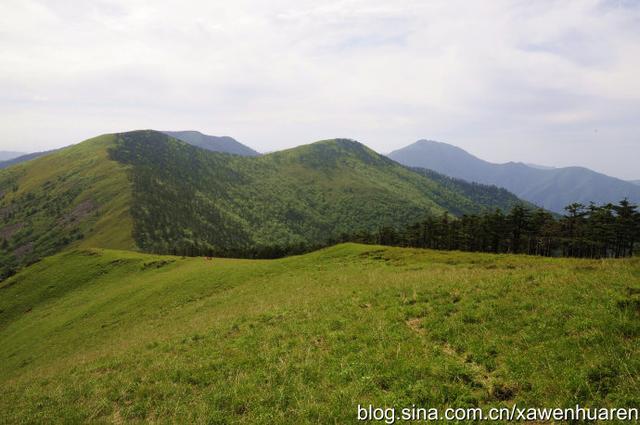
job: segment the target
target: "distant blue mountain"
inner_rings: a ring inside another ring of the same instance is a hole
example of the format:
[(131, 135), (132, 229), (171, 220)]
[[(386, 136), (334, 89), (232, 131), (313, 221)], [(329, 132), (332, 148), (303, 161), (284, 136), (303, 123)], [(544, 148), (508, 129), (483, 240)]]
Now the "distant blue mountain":
[(229, 136), (213, 136), (204, 134), (197, 131), (164, 131), (163, 133), (177, 139), (192, 145), (198, 147), (211, 151), (229, 153), (245, 156), (256, 156), (260, 155), (258, 152), (246, 146)]
[(390, 153), (389, 157), (406, 166), (427, 168), (449, 176), (475, 182), (503, 187), (523, 199), (554, 212), (564, 212), (564, 207), (574, 202), (603, 204), (611, 202), (616, 203), (625, 198), (635, 203), (640, 202), (640, 185), (612, 177), (581, 167), (545, 168), (513, 162), (502, 164), (495, 164), (482, 160), (455, 146), (444, 143), (426, 140), (421, 140), (406, 147)]
[(0, 162), (0, 169), (6, 168), (10, 166), (25, 162), (54, 152), (59, 149), (41, 152), (37, 152), (26, 154), (7, 160)]
[(0, 161), (6, 161), (21, 156), (26, 154), (24, 152), (4, 151), (0, 151)]

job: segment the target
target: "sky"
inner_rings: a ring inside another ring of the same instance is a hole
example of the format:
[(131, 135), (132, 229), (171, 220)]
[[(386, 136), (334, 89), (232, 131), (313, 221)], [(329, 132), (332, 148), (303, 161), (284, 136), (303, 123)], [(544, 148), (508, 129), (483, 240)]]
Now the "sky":
[(99, 134), (147, 128), (162, 130), (196, 130), (215, 135), (229, 135), (263, 153), (335, 137), (353, 138), (384, 154), (422, 138), (454, 144), (481, 158), (494, 162), (520, 161), (555, 166), (582, 165), (623, 179), (640, 179), (640, 1), (413, 1), (317, 1), (295, 0), (251, 1), (165, 1), (161, 0), (71, 1), (2, 0), (0, 7), (0, 150), (37, 151), (72, 144)]

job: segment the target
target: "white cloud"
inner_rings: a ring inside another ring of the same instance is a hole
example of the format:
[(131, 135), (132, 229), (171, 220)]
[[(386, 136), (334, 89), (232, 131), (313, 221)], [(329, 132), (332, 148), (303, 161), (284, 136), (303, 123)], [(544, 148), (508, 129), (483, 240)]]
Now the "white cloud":
[(356, 138), (383, 153), (424, 137), (455, 143), (486, 159), (498, 161), (515, 160), (559, 165), (580, 163), (618, 176), (640, 178), (634, 159), (638, 157), (640, 126), (640, 6), (632, 2), (611, 1), (477, 2), (447, 1), (273, 1), (61, 1), (5, 0), (0, 8), (0, 124), (3, 134), (2, 148), (34, 150), (69, 144), (98, 133), (139, 128), (197, 129), (214, 134), (229, 134), (259, 150), (272, 150), (337, 136)]

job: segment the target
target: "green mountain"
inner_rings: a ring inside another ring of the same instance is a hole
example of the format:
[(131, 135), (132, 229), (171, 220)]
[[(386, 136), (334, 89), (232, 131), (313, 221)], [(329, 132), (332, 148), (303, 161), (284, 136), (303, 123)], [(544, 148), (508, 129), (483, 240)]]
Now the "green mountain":
[(45, 259), (0, 284), (0, 423), (155, 423), (282, 424), (355, 423), (357, 404), (378, 406), (461, 407), (561, 406), (636, 407), (640, 404), (637, 378), (640, 374), (640, 258), (621, 260), (585, 260), (435, 251), (346, 244), (305, 255), (273, 260), (255, 260), (186, 258), (97, 249), (68, 251)]
[(466, 180), (505, 188), (519, 197), (543, 208), (560, 213), (564, 213), (564, 207), (577, 201), (587, 205), (591, 202), (598, 204), (616, 203), (626, 198), (635, 203), (640, 203), (640, 186), (581, 167), (545, 168), (512, 162), (501, 164), (495, 164), (480, 159), (457, 147), (444, 143), (422, 140), (391, 153), (389, 157), (407, 166), (427, 168), (449, 176)]
[(260, 155), (258, 152), (242, 144), (236, 140), (228, 136), (216, 136), (206, 135), (196, 131), (164, 131), (163, 133), (194, 146), (202, 148), (211, 151), (229, 153), (245, 156), (256, 156)]
[[(410, 223), (428, 213), (440, 213), (447, 210), (455, 214), (475, 211), (483, 207), (459, 191), (447, 189), (433, 180), (417, 174), (353, 141), (341, 139), (320, 142), (262, 156), (249, 158), (208, 152), (170, 140), (155, 131), (122, 134), (111, 156), (118, 161), (132, 166), (134, 237), (139, 247), (147, 251), (158, 252), (211, 249), (218, 252), (223, 247), (231, 252), (250, 248), (315, 243), (356, 230), (373, 230), (384, 224)], [(498, 197), (497, 202), (485, 206), (493, 208), (499, 202), (502, 207), (506, 200)]]
[(102, 246), (134, 250), (135, 244), (131, 238), (132, 222), (129, 212), (131, 201), (130, 183), (125, 166), (109, 159), (107, 148), (114, 146), (117, 135), (104, 135), (41, 157), (0, 170), (0, 279), (20, 265), (31, 263), (69, 246)]
[[(165, 134), (194, 146), (211, 151), (220, 152), (231, 153), (244, 156), (256, 156), (260, 154), (252, 149), (227, 136), (222, 137), (206, 135), (196, 131), (166, 131)], [(25, 153), (4, 152), (0, 151), (0, 169), (5, 168), (51, 154), (57, 151), (57, 149), (53, 150), (23, 154)]]
[(437, 214), (447, 211), (457, 215), (499, 207), (507, 210), (518, 199), (496, 188), (477, 185), (470, 192), (458, 184), (444, 183), (441, 177), (416, 173), (354, 141), (341, 139), (324, 141), (262, 156), (250, 157), (207, 151), (174, 139), (160, 132), (148, 130), (101, 136), (42, 157), (0, 171), (0, 274), (7, 275), (21, 265), (28, 264), (67, 247), (100, 247), (193, 255), (274, 256), (287, 247), (316, 245), (359, 230), (373, 231), (384, 225), (401, 226), (415, 222), (430, 213)]

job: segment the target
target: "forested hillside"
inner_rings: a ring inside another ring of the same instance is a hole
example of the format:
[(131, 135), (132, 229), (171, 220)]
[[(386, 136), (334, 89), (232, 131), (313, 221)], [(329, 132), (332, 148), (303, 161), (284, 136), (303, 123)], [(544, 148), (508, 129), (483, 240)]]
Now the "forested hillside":
[(130, 166), (133, 183), (133, 198), (134, 238), (138, 246), (146, 251), (166, 253), (254, 256), (274, 256), (287, 247), (307, 247), (322, 243), (343, 234), (361, 230), (371, 231), (383, 225), (403, 226), (431, 213), (450, 212), (455, 215), (499, 207), (507, 208), (518, 199), (492, 188), (478, 188), (482, 196), (470, 196), (455, 185), (446, 186), (434, 179), (409, 170), (354, 141), (342, 139), (324, 141), (258, 157), (243, 157), (201, 150), (169, 138), (161, 133), (149, 130), (119, 134), (116, 147), (111, 150), (111, 158)]

